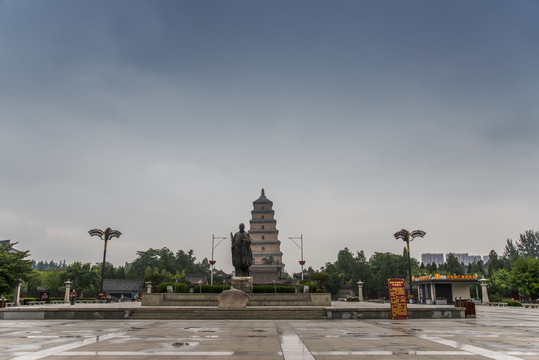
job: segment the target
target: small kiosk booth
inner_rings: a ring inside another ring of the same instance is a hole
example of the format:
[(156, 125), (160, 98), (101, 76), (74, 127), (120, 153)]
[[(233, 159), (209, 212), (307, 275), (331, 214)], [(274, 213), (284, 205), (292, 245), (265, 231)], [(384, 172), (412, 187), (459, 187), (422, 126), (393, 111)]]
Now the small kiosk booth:
[(470, 293), (469, 286), (479, 284), (479, 282), (476, 275), (445, 275), (435, 274), (435, 276), (429, 276), (413, 277), (412, 285), (417, 286), (419, 295), (419, 302), (426, 304), (439, 304), (447, 302), (447, 304), (453, 304), (456, 299), (470, 299)]

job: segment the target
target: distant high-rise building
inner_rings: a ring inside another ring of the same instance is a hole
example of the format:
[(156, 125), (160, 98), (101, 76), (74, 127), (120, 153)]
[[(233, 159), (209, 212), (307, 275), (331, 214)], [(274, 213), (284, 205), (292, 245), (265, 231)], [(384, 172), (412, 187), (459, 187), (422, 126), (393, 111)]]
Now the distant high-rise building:
[(425, 265), (434, 263), (438, 266), (443, 264), (444, 262), (444, 258), (443, 253), (426, 253), (421, 255), (422, 263)]
[(253, 202), (253, 209), (251, 212), (252, 218), (250, 221), (250, 230), (248, 231), (252, 239), (251, 248), (253, 255), (253, 264), (250, 268), (249, 271), (255, 283), (268, 283), (279, 280), (280, 276), (284, 271), (284, 265), (282, 262), (282, 253), (279, 248), (281, 243), (278, 239), (278, 231), (276, 228), (276, 221), (274, 217), (273, 202), (266, 197), (264, 189), (262, 189), (260, 197)]
[(460, 264), (461, 263), (462, 263), (466, 266), (470, 264), (471, 263), (478, 262), (483, 259), (478, 255), (470, 255), (467, 253), (449, 253), (447, 254), (446, 255), (446, 259), (451, 254), (456, 257)]
[(450, 254), (454, 255), (460, 263), (462, 263), (467, 266), (471, 263), (476, 263), (482, 260), (484, 264), (488, 262), (488, 256), (472, 255), (467, 254), (469, 253), (446, 253), (444, 261), (444, 255), (441, 253), (426, 253), (421, 255), (422, 263), (425, 265), (434, 263), (438, 266), (445, 263), (447, 259)]
[(470, 255), (469, 261), (470, 259), (469, 263), (479, 263), (477, 262), (482, 261), (482, 257), (479, 255)]

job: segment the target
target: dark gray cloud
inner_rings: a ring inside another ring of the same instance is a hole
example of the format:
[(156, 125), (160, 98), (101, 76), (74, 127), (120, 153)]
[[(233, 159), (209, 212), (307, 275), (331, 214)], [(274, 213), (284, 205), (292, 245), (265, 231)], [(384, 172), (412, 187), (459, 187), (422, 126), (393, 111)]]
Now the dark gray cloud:
[[(136, 251), (152, 247), (193, 248), (199, 258), (207, 257), (211, 234), (225, 235), (250, 217), (251, 204), (263, 185), (274, 204), (287, 264), (294, 264), (295, 248), (285, 238), (304, 233), (309, 263), (317, 267), (329, 260), (328, 241), (337, 249), (400, 252), (402, 247), (391, 236), (401, 227), (422, 227), (430, 236), (418, 245), (417, 252), (457, 251), (487, 254), (491, 248), (501, 251), (505, 239), (534, 226), (538, 209), (532, 200), (537, 193), (537, 116), (539, 111), (535, 95), (538, 91), (537, 3), (494, 1), (420, 2), (297, 1), (293, 2), (207, 1), (50, 1), (46, 2), (4, 1), (0, 3), (0, 146), (3, 175), (0, 179), (0, 237), (17, 240), (37, 258), (99, 261), (101, 248), (85, 234), (89, 228), (113, 226), (125, 234), (111, 246), (110, 259), (117, 264), (133, 259)], [(217, 252), (219, 264), (230, 266), (225, 246)]]

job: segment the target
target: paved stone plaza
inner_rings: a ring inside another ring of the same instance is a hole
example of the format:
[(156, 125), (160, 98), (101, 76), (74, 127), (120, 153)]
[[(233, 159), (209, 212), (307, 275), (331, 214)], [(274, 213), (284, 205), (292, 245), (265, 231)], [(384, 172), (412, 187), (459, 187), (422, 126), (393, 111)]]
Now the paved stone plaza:
[(328, 360), (347, 359), (523, 359), (539, 359), (539, 309), (507, 308), (496, 308), (479, 306), (476, 319), (412, 320), (327, 320), (321, 321), (301, 320), (256, 321), (220, 320), (216, 321), (110, 320), (85, 321), (75, 320), (0, 320), (0, 359), (157, 359), (283, 359), (287, 360), (308, 359)]

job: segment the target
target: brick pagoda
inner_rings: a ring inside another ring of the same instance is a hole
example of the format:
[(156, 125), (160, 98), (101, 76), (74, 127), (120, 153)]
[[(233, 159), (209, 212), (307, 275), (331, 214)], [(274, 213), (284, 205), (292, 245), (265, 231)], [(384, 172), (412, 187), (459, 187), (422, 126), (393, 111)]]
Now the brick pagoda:
[(281, 243), (278, 239), (278, 231), (276, 228), (276, 221), (274, 217), (273, 202), (267, 198), (263, 188), (260, 197), (253, 202), (253, 209), (251, 212), (252, 218), (250, 221), (250, 230), (248, 231), (252, 240), (251, 247), (253, 255), (253, 264), (250, 268), (250, 273), (255, 283), (272, 283), (274, 279), (277, 282), (284, 271), (284, 265), (282, 262), (282, 253), (279, 248)]

